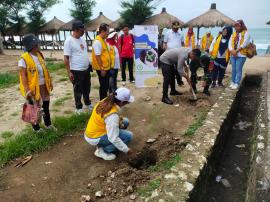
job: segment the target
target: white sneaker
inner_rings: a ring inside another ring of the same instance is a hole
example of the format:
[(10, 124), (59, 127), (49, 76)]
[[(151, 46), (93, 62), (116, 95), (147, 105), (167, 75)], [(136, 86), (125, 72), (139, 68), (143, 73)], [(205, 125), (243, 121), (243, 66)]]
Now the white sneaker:
[(34, 132), (40, 134), (45, 133), (45, 130), (42, 128), (38, 129), (40, 130), (35, 130), (33, 129)]
[(57, 129), (55, 126), (51, 125), (49, 126), (45, 126), (45, 129), (55, 131), (56, 133)]
[(229, 87), (232, 88), (235, 84), (232, 82)]
[(102, 148), (97, 148), (95, 152), (94, 151), (95, 156), (96, 156), (103, 159), (104, 160), (111, 161), (109, 160), (113, 160), (117, 157), (116, 156), (115, 154), (109, 154), (105, 152), (104, 152)]
[(239, 85), (238, 84), (234, 84), (232, 87), (233, 90), (237, 90), (239, 87)]
[(85, 108), (90, 111), (94, 110), (92, 109), (94, 108), (92, 104), (88, 105), (86, 105)]
[(78, 116), (79, 115), (83, 113), (83, 109), (76, 109), (75, 112)]

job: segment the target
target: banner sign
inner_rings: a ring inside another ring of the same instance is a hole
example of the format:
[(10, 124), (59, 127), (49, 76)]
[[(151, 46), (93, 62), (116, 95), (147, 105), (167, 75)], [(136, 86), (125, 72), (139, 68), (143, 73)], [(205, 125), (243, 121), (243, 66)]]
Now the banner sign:
[(136, 87), (156, 87), (158, 83), (158, 26), (146, 25), (142, 25), (138, 26), (135, 26), (134, 29), (135, 37), (134, 35), (135, 47), (135, 69), (136, 79), (135, 81)]

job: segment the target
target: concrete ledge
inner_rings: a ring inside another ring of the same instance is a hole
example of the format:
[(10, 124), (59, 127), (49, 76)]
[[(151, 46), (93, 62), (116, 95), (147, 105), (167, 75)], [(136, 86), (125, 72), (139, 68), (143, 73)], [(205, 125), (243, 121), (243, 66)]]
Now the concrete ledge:
[[(204, 194), (208, 179), (212, 174), (214, 170), (214, 165), (221, 153), (226, 139), (224, 135), (228, 134), (235, 117), (234, 118), (234, 113), (239, 103), (237, 98), (241, 95), (241, 90), (235, 91), (226, 88), (212, 108), (209, 112), (203, 126), (196, 132), (192, 138), (191, 142), (187, 145), (185, 150), (181, 154), (182, 159), (183, 160), (162, 176), (161, 184), (159, 188), (153, 192), (151, 197), (144, 199), (146, 201), (157, 201), (161, 202), (166, 201), (200, 201)], [(242, 82), (241, 87), (244, 86)]]

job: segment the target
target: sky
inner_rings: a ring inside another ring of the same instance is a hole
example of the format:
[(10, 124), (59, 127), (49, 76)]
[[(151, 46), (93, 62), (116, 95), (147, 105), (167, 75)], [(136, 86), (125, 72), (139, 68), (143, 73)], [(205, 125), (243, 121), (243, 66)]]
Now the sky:
[[(217, 5), (217, 9), (235, 20), (240, 19), (244, 20), (248, 28), (259, 28), (270, 27), (266, 25), (266, 22), (270, 21), (270, 0), (206, 0), (163, 0), (161, 4), (155, 9), (154, 14), (160, 13), (163, 7), (166, 7), (168, 13), (172, 14), (180, 19), (185, 22), (201, 14), (209, 9), (211, 4), (215, 2)], [(105, 16), (112, 20), (115, 20), (119, 18), (119, 12), (117, 12), (121, 10), (120, 4), (120, 0), (96, 0), (97, 4), (93, 11), (94, 11), (93, 19), (98, 16), (99, 12), (103, 12)], [(58, 4), (54, 6), (45, 14), (47, 21), (51, 19), (55, 16), (61, 20), (67, 22), (72, 19), (69, 10), (72, 6), (71, 0), (62, 0), (62, 3)]]

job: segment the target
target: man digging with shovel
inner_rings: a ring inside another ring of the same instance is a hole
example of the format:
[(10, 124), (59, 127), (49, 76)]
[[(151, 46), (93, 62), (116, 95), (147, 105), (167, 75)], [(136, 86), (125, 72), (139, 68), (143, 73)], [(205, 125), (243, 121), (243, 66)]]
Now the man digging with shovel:
[(163, 102), (172, 106), (173, 102), (168, 96), (168, 89), (170, 84), (171, 90), (171, 95), (180, 95), (182, 94), (177, 91), (176, 92), (175, 85), (173, 67), (174, 64), (177, 64), (177, 69), (181, 77), (185, 77), (189, 85), (190, 85), (194, 100), (198, 100), (193, 90), (189, 76), (189, 71), (186, 62), (189, 58), (191, 61), (200, 61), (201, 51), (198, 49), (193, 49), (181, 47), (182, 48), (177, 48), (168, 50), (163, 53), (160, 58), (163, 77), (164, 77), (162, 102)]

